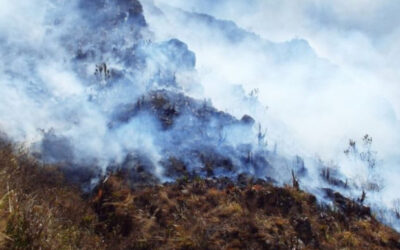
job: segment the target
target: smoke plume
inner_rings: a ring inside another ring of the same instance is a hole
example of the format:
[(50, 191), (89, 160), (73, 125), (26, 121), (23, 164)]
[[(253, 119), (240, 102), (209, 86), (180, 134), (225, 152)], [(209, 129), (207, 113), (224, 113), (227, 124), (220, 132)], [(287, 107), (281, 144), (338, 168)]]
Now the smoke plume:
[(357, 200), (366, 191), (365, 203), (373, 208), (383, 221), (399, 229), (400, 225), (392, 209), (398, 198), (400, 153), (397, 146), (400, 142), (399, 128), (400, 96), (398, 66), (399, 43), (398, 12), (400, 5), (389, 1), (339, 1), (334, 4), (308, 0), (297, 3), (290, 1), (194, 1), (132, 0), (56, 1), (42, 0), (5, 2), (0, 0), (0, 19), (0, 130), (15, 142), (23, 144), (42, 162), (62, 165), (70, 178), (88, 188), (109, 171), (119, 170), (128, 171), (132, 185), (170, 181), (185, 176), (244, 178), (260, 178), (281, 185), (290, 183), (292, 170), (299, 180), (301, 187), (317, 195), (321, 202), (328, 202), (323, 193), (327, 188), (339, 191)]

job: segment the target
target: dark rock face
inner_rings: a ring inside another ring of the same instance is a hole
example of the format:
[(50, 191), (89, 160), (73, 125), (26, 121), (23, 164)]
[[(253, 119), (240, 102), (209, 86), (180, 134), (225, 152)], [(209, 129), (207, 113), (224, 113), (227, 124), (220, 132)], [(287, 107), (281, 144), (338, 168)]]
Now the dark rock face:
[[(71, 34), (64, 35), (61, 42), (74, 54), (74, 67), (80, 77), (86, 80), (88, 85), (99, 85), (110, 88), (117, 84), (124, 85), (135, 84), (144, 72), (150, 72), (147, 81), (140, 84), (137, 89), (148, 90), (157, 87), (177, 87), (175, 76), (176, 72), (193, 70), (196, 62), (195, 54), (189, 50), (187, 45), (177, 39), (172, 39), (168, 41), (157, 43), (152, 42), (140, 2), (136, 0), (120, 0), (116, 1), (108, 0), (82, 1), (78, 4), (81, 12), (81, 18), (78, 29), (71, 30)], [(88, 75), (86, 69), (89, 64), (97, 64), (94, 75)], [(120, 65), (115, 68), (115, 64)]]
[(91, 23), (93, 27), (104, 26), (110, 27), (119, 25), (123, 23), (127, 23), (133, 25), (146, 26), (146, 22), (143, 14), (143, 10), (142, 6), (139, 1), (135, 0), (118, 0), (114, 1), (106, 0), (97, 0), (87, 1), (83, 0), (79, 2), (79, 6), (82, 12), (87, 15), (86, 17)]
[(168, 41), (161, 44), (160, 44), (159, 48), (166, 56), (169, 59), (170, 65), (175, 71), (181, 69), (185, 70), (189, 70), (194, 69), (196, 63), (196, 59), (195, 54), (191, 51), (189, 50), (187, 45), (181, 41), (177, 39), (172, 39)]
[(140, 59), (140, 64), (143, 64), (143, 67), (148, 67), (154, 70), (153, 74), (149, 80), (146, 88), (150, 90), (153, 88), (172, 87), (179, 91), (179, 88), (176, 83), (176, 73), (180, 72), (193, 71), (196, 63), (196, 58), (194, 53), (190, 51), (187, 45), (178, 39), (173, 39), (159, 43), (147, 43), (149, 42), (139, 43), (135, 49), (134, 56)]
[(252, 117), (248, 115), (244, 115), (241, 119), (241, 120), (243, 123), (251, 126), (254, 125), (255, 121)]

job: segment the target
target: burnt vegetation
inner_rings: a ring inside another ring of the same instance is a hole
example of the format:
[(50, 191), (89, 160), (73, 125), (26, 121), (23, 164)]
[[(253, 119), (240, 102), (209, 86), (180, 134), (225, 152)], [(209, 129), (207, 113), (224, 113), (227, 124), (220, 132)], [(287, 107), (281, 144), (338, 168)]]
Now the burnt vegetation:
[[(348, 199), (329, 189), (325, 190), (326, 198), (332, 200), (333, 206), (320, 205), (315, 197), (301, 190), (293, 172), (293, 186), (277, 187), (262, 180), (243, 176), (239, 176), (237, 181), (226, 178), (209, 178), (189, 177), (181, 178), (174, 182), (161, 185), (147, 185), (140, 187), (131, 187), (127, 171), (117, 171), (102, 179), (91, 192), (85, 193), (66, 179), (57, 166), (39, 164), (22, 149), (17, 150), (12, 145), (2, 142), (0, 149), (0, 240), (2, 249), (198, 249), (337, 249), (341, 248), (378, 249), (393, 249), (400, 248), (400, 236), (391, 229), (379, 223), (371, 213), (369, 208)], [(180, 164), (176, 159), (171, 159), (170, 164)]]
[[(74, 52), (73, 62), (76, 73), (100, 94), (89, 94), (88, 101), (106, 111), (102, 94), (122, 84), (136, 86), (136, 75), (141, 75), (149, 64), (157, 69), (146, 81), (146, 91), (139, 96), (120, 103), (106, 115), (107, 132), (112, 133), (121, 127), (143, 116), (150, 116), (156, 127), (156, 143), (161, 154), (160, 164), (171, 183), (163, 183), (155, 174), (156, 167), (150, 156), (128, 148), (120, 163), (111, 159), (103, 177), (94, 159), (75, 160), (72, 141), (53, 130), (44, 131), (38, 152), (31, 153), (0, 139), (0, 249), (344, 249), (400, 249), (400, 235), (377, 221), (368, 207), (362, 205), (368, 195), (364, 190), (357, 201), (353, 201), (330, 189), (322, 190), (332, 206), (320, 205), (314, 196), (301, 190), (301, 177), (307, 174), (303, 158), (295, 157), (291, 174), (293, 186), (275, 187), (273, 164), (284, 158), (278, 158), (276, 147), (272, 152), (268, 150), (267, 130), (260, 125), (253, 131), (256, 122), (250, 115), (244, 115), (240, 120), (213, 107), (209, 100), (196, 100), (183, 94), (176, 80), (176, 73), (195, 70), (196, 57), (186, 44), (176, 39), (158, 43), (153, 43), (144, 38), (142, 32), (147, 26), (140, 3), (136, 0), (104, 1), (106, 0), (78, 1), (79, 14), (85, 17), (73, 36), (64, 36), (62, 44)], [(359, 150), (355, 141), (350, 141), (346, 154), (367, 164), (370, 170), (376, 167), (376, 153), (371, 150), (372, 137), (366, 135), (363, 139), (363, 150)], [(205, 15), (195, 16), (234, 34), (228, 37), (233, 41), (240, 41), (245, 35), (231, 22), (219, 22)], [(348, 184), (331, 165), (321, 169), (321, 177), (332, 186), (347, 188)], [(229, 144), (229, 132), (237, 128), (247, 136), (254, 136), (255, 144), (245, 143), (235, 146)], [(249, 102), (256, 102), (260, 90), (254, 88), (249, 95)], [(95, 65), (95, 70), (89, 76), (84, 69), (89, 65)], [(369, 181), (365, 187), (366, 191), (379, 190)], [(393, 204), (396, 216), (400, 217), (399, 201)], [(117, 62), (124, 70), (110, 62)]]

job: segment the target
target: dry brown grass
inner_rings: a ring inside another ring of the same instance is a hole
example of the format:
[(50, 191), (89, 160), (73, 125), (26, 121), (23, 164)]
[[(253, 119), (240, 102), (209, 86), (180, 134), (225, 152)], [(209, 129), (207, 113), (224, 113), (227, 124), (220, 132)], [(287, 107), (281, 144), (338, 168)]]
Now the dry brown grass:
[(291, 187), (278, 188), (265, 183), (239, 188), (231, 184), (223, 185), (221, 180), (187, 180), (161, 186), (147, 187), (132, 191), (123, 175), (118, 173), (109, 177), (105, 182), (101, 182), (89, 197), (83, 198), (80, 190), (65, 181), (60, 171), (55, 166), (42, 166), (30, 158), (21, 150), (17, 152), (9, 145), (0, 145), (0, 245), (2, 249), (355, 249), (388, 249), (399, 248), (399, 234), (381, 224), (368, 214), (360, 216), (351, 211), (358, 209), (357, 205), (347, 201), (353, 210), (345, 212), (318, 207), (314, 196)]
[(64, 182), (63, 177), (56, 167), (50, 166), (42, 167), (22, 150), (15, 152), (12, 146), (3, 143), (0, 147), (0, 197), (2, 197), (0, 204), (0, 216), (1, 244), (3, 249), (101, 249), (101, 238), (96, 235), (93, 227), (96, 214), (92, 212), (90, 207), (79, 195), (80, 191)]

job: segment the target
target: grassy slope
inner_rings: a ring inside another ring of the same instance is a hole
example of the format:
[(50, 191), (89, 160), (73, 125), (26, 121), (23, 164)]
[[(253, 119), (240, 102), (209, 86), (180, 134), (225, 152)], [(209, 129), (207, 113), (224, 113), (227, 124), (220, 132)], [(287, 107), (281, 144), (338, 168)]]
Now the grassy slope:
[(278, 188), (264, 183), (238, 187), (225, 180), (180, 180), (175, 183), (154, 187), (147, 187), (134, 191), (129, 188), (122, 173), (111, 176), (94, 190), (93, 194), (84, 196), (77, 188), (65, 182), (59, 170), (51, 166), (41, 166), (22, 152), (15, 152), (11, 146), (3, 144), (0, 148), (0, 243), (2, 249), (178, 249), (341, 249), (392, 249), (399, 248), (400, 235), (381, 224), (364, 208), (336, 194), (338, 208), (334, 210), (319, 207), (313, 196), (291, 187)]

